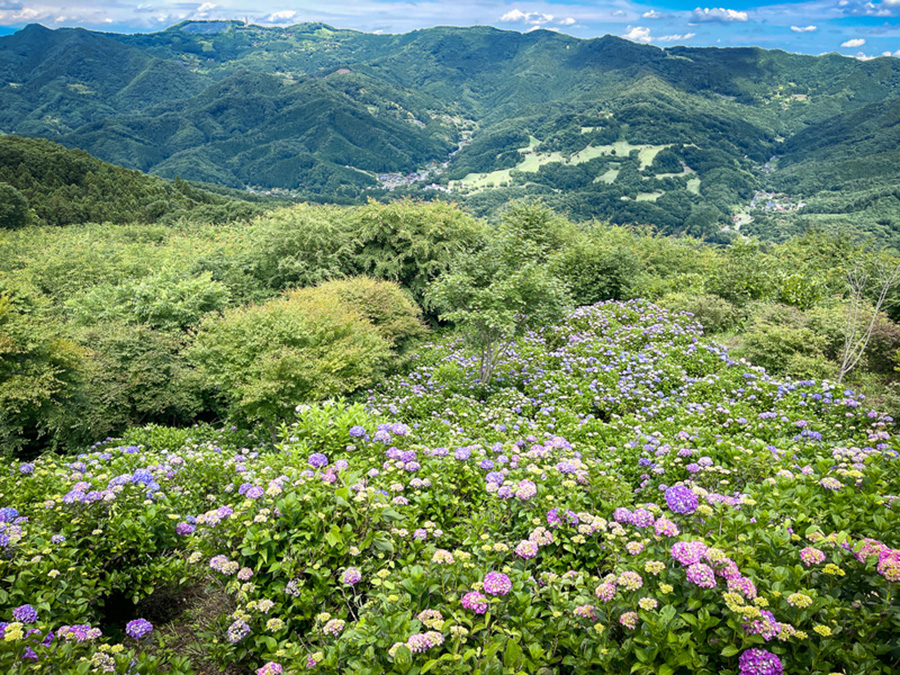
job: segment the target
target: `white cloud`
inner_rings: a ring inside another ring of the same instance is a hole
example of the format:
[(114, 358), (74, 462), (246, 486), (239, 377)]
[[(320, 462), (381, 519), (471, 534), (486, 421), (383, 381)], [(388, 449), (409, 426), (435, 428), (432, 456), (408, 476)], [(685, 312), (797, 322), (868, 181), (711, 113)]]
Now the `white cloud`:
[(664, 36), (657, 38), (652, 38), (658, 42), (680, 42), (689, 40), (697, 35), (691, 31), (690, 33), (680, 34), (676, 34)]
[(559, 21), (558, 22), (559, 25), (563, 25), (567, 26), (576, 24), (576, 19), (575, 19), (571, 17), (566, 18)]
[(655, 10), (650, 10), (642, 14), (642, 18), (651, 19), (657, 19), (661, 18), (665, 16), (664, 14)]
[(271, 14), (263, 20), (268, 23), (281, 24), (290, 23), (298, 13), (295, 10), (283, 10), (282, 11), (278, 11)]
[(868, 61), (878, 57), (874, 56), (869, 56), (862, 52), (858, 52), (853, 58), (855, 58), (861, 61)]
[(882, 56), (889, 57), (893, 57), (900, 58), (900, 49), (898, 49), (898, 50), (894, 52), (886, 51), (882, 53)]
[(848, 48), (855, 48), (860, 47), (866, 44), (866, 40), (861, 38), (854, 38), (841, 43), (841, 47)]
[(638, 26), (634, 27), (628, 26), (628, 32), (622, 36), (626, 39), (641, 43), (650, 43), (653, 39), (650, 35), (650, 29), (648, 28)]
[(197, 8), (196, 12), (201, 13), (209, 12), (217, 7), (215, 3), (205, 2)]
[(797, 33), (812, 32), (817, 31), (818, 27), (814, 25), (810, 25), (801, 27), (792, 25), (790, 26), (790, 30)]
[(4, 7), (0, 7), (0, 24), (12, 24), (31, 21), (41, 19), (47, 19), (50, 15), (46, 12), (26, 7), (16, 6), (16, 3), (12, 3), (8, 8)]
[(522, 22), (534, 25), (542, 25), (553, 20), (553, 15), (536, 12), (523, 12), (516, 8), (501, 16), (500, 21), (505, 22)]
[(740, 22), (747, 22), (749, 18), (747, 12), (740, 11), (722, 8), (698, 8), (692, 11), (689, 21), (692, 23), (711, 22), (723, 23)]

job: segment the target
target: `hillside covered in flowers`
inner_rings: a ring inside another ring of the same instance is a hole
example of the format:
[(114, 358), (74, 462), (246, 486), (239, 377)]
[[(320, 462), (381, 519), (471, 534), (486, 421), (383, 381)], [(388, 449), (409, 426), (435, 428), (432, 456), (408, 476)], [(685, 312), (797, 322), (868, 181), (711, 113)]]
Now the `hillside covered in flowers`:
[(825, 381), (775, 378), (707, 338), (692, 316), (635, 299), (581, 307), (553, 324), (527, 332), (500, 350), (489, 385), (479, 380), (479, 360), (453, 336), (414, 350), (407, 366), (355, 402), (335, 401), (300, 406), (275, 435), (212, 427), (133, 429), (82, 454), (6, 462), (0, 477), (0, 670), (12, 673), (396, 673), (559, 674), (592, 673), (777, 675), (783, 673), (885, 674), (900, 672), (900, 449), (892, 418), (870, 407), (864, 396)]

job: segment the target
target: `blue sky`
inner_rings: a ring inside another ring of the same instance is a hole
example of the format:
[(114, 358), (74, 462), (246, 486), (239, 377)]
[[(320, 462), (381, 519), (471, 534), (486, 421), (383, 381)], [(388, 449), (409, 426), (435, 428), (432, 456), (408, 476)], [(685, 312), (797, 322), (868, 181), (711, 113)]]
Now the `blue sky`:
[(889, 55), (900, 57), (900, 0), (775, 0), (769, 4), (740, 0), (720, 0), (726, 4), (707, 6), (681, 0), (585, 2), (574, 0), (511, 2), (496, 0), (362, 0), (351, 2), (339, 0), (213, 0), (194, 2), (173, 0), (0, 0), (0, 34), (10, 33), (29, 23), (40, 23), (51, 28), (76, 26), (116, 32), (153, 32), (183, 20), (214, 19), (245, 19), (261, 25), (282, 25), (319, 20), (337, 27), (374, 32), (400, 33), (437, 25), (489, 25), (522, 32), (538, 29), (557, 30), (583, 39), (612, 33), (638, 42), (663, 46), (682, 44), (693, 46), (758, 46), (811, 54), (834, 52), (861, 58)]

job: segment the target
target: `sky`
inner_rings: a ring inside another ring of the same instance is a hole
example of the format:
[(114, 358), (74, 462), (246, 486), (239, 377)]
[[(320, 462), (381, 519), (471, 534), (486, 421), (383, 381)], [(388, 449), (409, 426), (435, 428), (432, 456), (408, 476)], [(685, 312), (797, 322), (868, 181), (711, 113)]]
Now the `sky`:
[(776, 0), (771, 4), (749, 0), (721, 0), (722, 6), (697, 5), (695, 0), (618, 0), (602, 1), (548, 0), (541, 2), (511, 2), (499, 0), (330, 0), (214, 0), (195, 2), (172, 0), (0, 0), (0, 35), (11, 33), (32, 22), (51, 28), (76, 27), (122, 33), (155, 32), (184, 20), (238, 19), (261, 25), (287, 25), (305, 22), (323, 22), (333, 26), (370, 32), (399, 33), (440, 25), (486, 25), (523, 32), (541, 29), (559, 31), (582, 39), (613, 34), (638, 42), (660, 46), (757, 46), (807, 54), (838, 53), (863, 59), (885, 56), (900, 57), (900, 0)]

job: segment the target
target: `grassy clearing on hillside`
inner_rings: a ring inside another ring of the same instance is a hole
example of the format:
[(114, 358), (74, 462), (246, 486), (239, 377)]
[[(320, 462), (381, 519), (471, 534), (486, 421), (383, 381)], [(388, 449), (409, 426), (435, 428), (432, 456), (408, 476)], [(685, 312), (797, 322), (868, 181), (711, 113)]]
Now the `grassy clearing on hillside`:
[[(638, 150), (639, 169), (642, 170), (651, 164), (658, 153), (663, 149), (672, 145), (634, 145), (625, 141), (619, 141), (613, 144), (598, 146), (590, 146), (566, 158), (561, 152), (542, 153), (537, 150), (539, 143), (532, 137), (531, 145), (518, 149), (523, 158), (513, 169), (499, 170), (487, 173), (471, 173), (453, 184), (475, 189), (490, 187), (498, 187), (511, 182), (511, 171), (534, 173), (542, 166), (556, 162), (571, 165), (578, 165), (599, 157), (611, 155), (627, 158), (633, 150)], [(609, 170), (597, 179), (606, 183), (613, 183), (619, 171)], [(681, 174), (670, 174), (674, 176)]]

